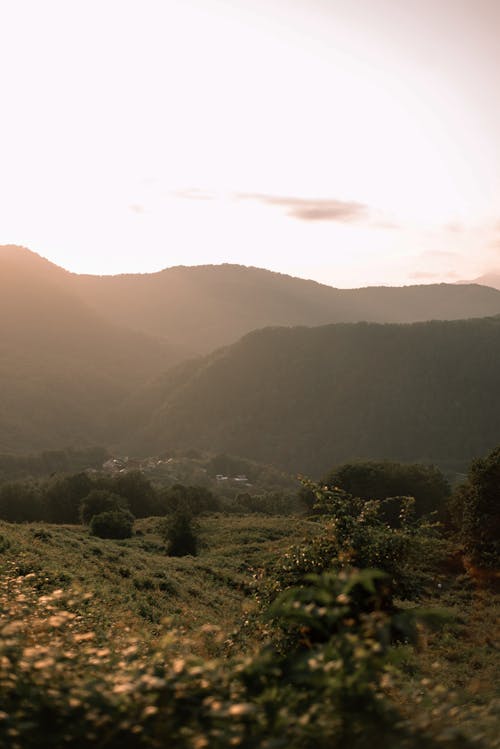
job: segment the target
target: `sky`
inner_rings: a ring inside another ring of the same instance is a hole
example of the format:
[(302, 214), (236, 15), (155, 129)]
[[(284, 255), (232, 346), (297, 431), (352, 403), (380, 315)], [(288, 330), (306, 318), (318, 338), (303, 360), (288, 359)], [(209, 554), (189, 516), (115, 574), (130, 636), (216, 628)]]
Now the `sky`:
[(385, 284), (452, 282), (500, 269), (500, 98), (497, 91), (500, 69), (500, 2), (494, 0), (137, 0), (0, 0), (0, 244), (21, 244), (74, 272), (105, 274), (153, 271), (172, 266), (230, 262), (267, 268), (343, 287)]

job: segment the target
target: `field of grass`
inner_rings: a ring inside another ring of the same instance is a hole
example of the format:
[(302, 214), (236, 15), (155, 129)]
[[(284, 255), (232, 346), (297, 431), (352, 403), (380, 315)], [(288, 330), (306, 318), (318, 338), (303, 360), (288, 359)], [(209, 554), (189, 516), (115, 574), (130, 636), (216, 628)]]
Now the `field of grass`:
[[(198, 556), (169, 557), (158, 531), (158, 517), (137, 521), (135, 537), (125, 540), (103, 540), (92, 536), (81, 526), (0, 523), (0, 632), (6, 644), (7, 657), (18, 664), (29, 704), (30, 681), (40, 679), (36, 700), (53, 683), (55, 672), (61, 680), (60, 692), (83, 690), (77, 669), (85, 669), (86, 687), (101, 678), (100, 694), (108, 686), (111, 695), (122, 687), (112, 685), (112, 678), (125, 679), (126, 653), (139, 650), (144, 658), (144, 679), (153, 679), (154, 666), (148, 654), (160, 651), (167, 640), (170, 656), (200, 657), (210, 673), (212, 658), (219, 663), (240, 653), (256, 651), (258, 630), (253, 631), (257, 606), (255, 595), (261, 570), (282, 557), (288, 548), (318, 534), (318, 524), (302, 518), (214, 514), (198, 518), (200, 548)], [(449, 618), (438, 633), (422, 635), (418, 648), (402, 644), (393, 648), (392, 659), (398, 668), (387, 688), (387, 695), (414, 726), (429, 729), (452, 742), (449, 746), (461, 748), (464, 734), (472, 747), (499, 747), (500, 593), (460, 569), (437, 569), (435, 580), (421, 604), (446, 610)], [(3, 674), (0, 662), (0, 678), (10, 679), (8, 668)], [(23, 743), (16, 744), (14, 732), (12, 746), (24, 749)], [(173, 679), (178, 667), (172, 660)], [(154, 709), (144, 701), (142, 710)], [(0, 724), (5, 714), (0, 703)], [(124, 710), (118, 703), (112, 709)], [(67, 624), (71, 631), (62, 633)]]
[(168, 557), (164, 543), (157, 532), (159, 519), (152, 518), (136, 521), (136, 536), (125, 540), (105, 540), (90, 536), (88, 530), (80, 526), (62, 526), (43, 524), (28, 524), (20, 525), (0, 523), (0, 534), (3, 539), (3, 551), (0, 555), (0, 573), (14, 566), (18, 575), (36, 574), (39, 593), (49, 593), (56, 589), (75, 588), (85, 593), (92, 593), (99, 631), (104, 636), (109, 627), (123, 624), (144, 637), (160, 635), (164, 629), (163, 620), (168, 618), (170, 626), (180, 627), (187, 631), (195, 631), (204, 624), (216, 625), (229, 632), (240, 624), (245, 606), (251, 599), (254, 576), (260, 568), (274, 558), (279, 557), (290, 544), (298, 542), (315, 532), (316, 525), (305, 520), (288, 517), (271, 517), (252, 515), (238, 516), (213, 514), (199, 519), (200, 552), (197, 556)]

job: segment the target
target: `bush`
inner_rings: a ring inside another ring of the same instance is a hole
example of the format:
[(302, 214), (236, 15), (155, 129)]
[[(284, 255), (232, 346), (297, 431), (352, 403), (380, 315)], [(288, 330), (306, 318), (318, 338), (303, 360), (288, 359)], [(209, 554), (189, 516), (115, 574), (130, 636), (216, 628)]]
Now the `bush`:
[(494, 567), (499, 565), (500, 559), (500, 445), (483, 459), (477, 459), (472, 462), (466, 482), (457, 489), (453, 496), (451, 506), (456, 522), (461, 528), (461, 534), (465, 550), (475, 564)]
[(123, 509), (128, 509), (126, 499), (119, 495), (111, 492), (105, 489), (94, 489), (83, 499), (80, 510), (81, 519), (83, 523), (88, 524), (94, 516), (103, 513)]
[(179, 511), (167, 518), (160, 524), (159, 529), (160, 534), (167, 545), (167, 553), (171, 556), (175, 556), (196, 555), (198, 547), (198, 539), (194, 528), (191, 514), (185, 511)]
[(389, 575), (389, 579), (398, 597), (410, 599), (417, 597), (422, 593), (433, 574), (432, 568), (442, 551), (442, 543), (436, 525), (413, 517), (414, 498), (398, 497), (398, 527), (394, 527), (387, 522), (384, 516), (385, 501), (355, 498), (340, 489), (331, 490), (305, 482), (306, 488), (317, 497), (314, 508), (318, 515), (317, 521), (321, 528), (320, 532), (311, 540), (300, 547), (292, 548), (281, 562), (273, 564), (271, 588), (262, 592), (265, 599), (288, 587), (303, 583), (308, 574), (353, 567), (360, 568), (377, 568)]
[(134, 516), (127, 510), (121, 509), (116, 509), (97, 514), (93, 516), (90, 522), (90, 533), (101, 538), (112, 539), (122, 539), (131, 537), (133, 533)]

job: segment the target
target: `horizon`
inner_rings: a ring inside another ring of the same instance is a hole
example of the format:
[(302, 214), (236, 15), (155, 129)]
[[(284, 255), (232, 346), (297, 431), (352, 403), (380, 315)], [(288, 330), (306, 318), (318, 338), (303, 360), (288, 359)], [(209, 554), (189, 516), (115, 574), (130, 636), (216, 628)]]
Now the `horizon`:
[[(218, 263), (200, 263), (191, 265), (181, 264), (163, 267), (152, 271), (131, 271), (101, 274), (97, 273), (81, 273), (70, 268), (59, 264), (38, 252), (24, 246), (8, 244), (9, 245), (0, 245), (0, 253), (6, 249), (27, 253), (50, 263), (60, 269), (72, 275), (77, 275), (108, 278), (124, 276), (143, 276), (159, 274), (166, 271), (179, 269), (214, 268), (230, 267), (251, 270), (263, 271), (296, 279), (320, 284), (335, 289), (348, 291), (366, 288), (399, 288), (442, 285), (478, 285), (489, 286), (487, 280), (477, 279), (463, 279), (455, 281), (441, 281), (431, 280), (427, 282), (423, 281), (411, 283), (391, 284), (377, 283), (358, 286), (335, 286), (327, 282), (304, 276), (298, 276), (279, 270), (275, 271), (262, 266), (248, 265), (226, 261)], [(488, 275), (496, 281), (500, 279), (500, 271), (493, 270)], [(499, 288), (495, 285), (490, 288)]]
[(500, 22), (500, 6), (493, 0), (435, 3), (410, 0), (402, 6), (392, 0), (362, 0), (354, 7), (344, 0), (166, 0), (76, 3), (23, 1), (0, 11), (0, 58), (10, 75), (0, 80), (0, 96), (6, 115), (1, 121), (0, 242), (26, 246), (71, 272), (98, 275), (158, 272), (168, 267), (231, 264), (257, 267), (342, 288), (428, 284), (474, 279), (500, 269), (500, 106), (495, 90), (500, 58), (495, 32)]

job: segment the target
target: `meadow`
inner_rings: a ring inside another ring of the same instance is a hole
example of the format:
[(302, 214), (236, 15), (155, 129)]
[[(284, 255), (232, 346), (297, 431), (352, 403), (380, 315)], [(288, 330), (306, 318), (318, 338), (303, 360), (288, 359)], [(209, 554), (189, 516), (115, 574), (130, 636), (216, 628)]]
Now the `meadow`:
[[(366, 600), (352, 591), (368, 589), (373, 582), (353, 582), (351, 572), (301, 583), (296, 590), (306, 597), (315, 585), (322, 604), (297, 596), (270, 619), (266, 612), (276, 593), (285, 595), (298, 563), (306, 573), (324, 553), (326, 524), (317, 518), (212, 513), (197, 518), (199, 549), (197, 556), (168, 557), (156, 517), (136, 521), (134, 537), (122, 540), (93, 538), (84, 526), (0, 523), (1, 619), (0, 740), (13, 749), (48, 746), (101, 747), (278, 747), (386, 746), (391, 747), (498, 747), (498, 629), (500, 597), (494, 583), (465, 570), (450, 541), (439, 540), (439, 551), (426, 565), (421, 592), (385, 607), (383, 590), (375, 585)], [(437, 630), (421, 622), (395, 641), (387, 636), (402, 615), (418, 611), (437, 612)], [(329, 621), (329, 636), (317, 632), (318, 613)], [(279, 618), (286, 622), (276, 635)], [(304, 618), (297, 623), (297, 609)]]

